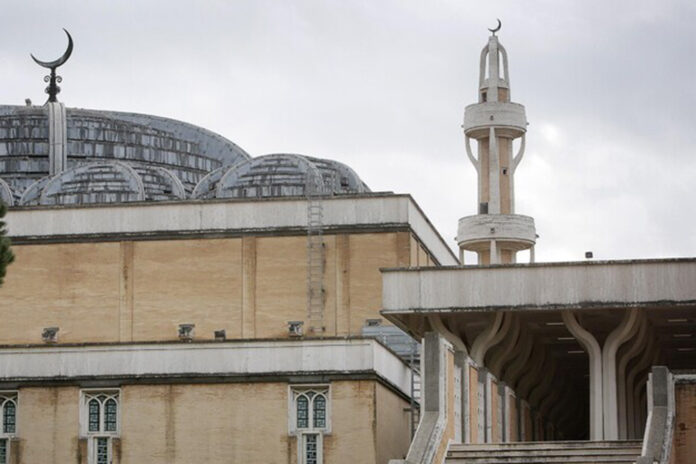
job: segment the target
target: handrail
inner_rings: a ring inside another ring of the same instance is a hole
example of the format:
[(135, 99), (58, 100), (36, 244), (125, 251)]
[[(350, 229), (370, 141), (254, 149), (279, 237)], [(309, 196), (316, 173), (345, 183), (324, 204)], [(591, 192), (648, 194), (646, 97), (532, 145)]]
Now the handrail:
[(648, 381), (648, 414), (643, 441), (641, 456), (637, 459), (636, 464), (668, 464), (671, 453), (675, 414), (674, 378), (666, 366), (653, 366)]

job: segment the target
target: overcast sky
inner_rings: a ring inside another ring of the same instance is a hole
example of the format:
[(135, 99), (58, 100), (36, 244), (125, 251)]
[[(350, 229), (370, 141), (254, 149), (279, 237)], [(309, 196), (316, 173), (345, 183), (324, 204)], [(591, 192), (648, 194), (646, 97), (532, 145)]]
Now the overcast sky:
[(0, 15), (0, 103), (21, 105), (26, 97), (43, 104), (44, 72), (29, 59), (30, 51), (44, 61), (58, 58), (67, 43), (61, 27), (69, 29), (76, 43), (72, 58), (59, 72), (64, 78), (60, 100), (73, 107), (140, 112), (183, 120), (219, 132), (254, 156), (282, 152), (333, 158), (352, 166), (374, 191), (410, 192), (451, 246), (459, 217), (476, 213), (476, 177), (466, 156), (461, 128), (464, 107), (477, 99), (479, 54), (497, 17), (504, 23), (499, 36), (509, 55), (512, 100), (526, 106), (529, 125), (526, 155), (516, 173), (516, 212), (535, 217), (538, 232), (537, 261), (578, 260), (590, 249), (598, 259), (696, 256), (696, 4), (693, 0), (463, 1), (349, 0), (47, 1), (3, 0)]

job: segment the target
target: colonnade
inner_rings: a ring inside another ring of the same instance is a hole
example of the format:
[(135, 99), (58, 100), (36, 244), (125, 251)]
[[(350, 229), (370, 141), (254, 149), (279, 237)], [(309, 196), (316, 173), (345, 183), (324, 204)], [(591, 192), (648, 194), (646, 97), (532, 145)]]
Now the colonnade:
[[(562, 361), (552, 354), (551, 347), (534, 338), (525, 321), (523, 312), (491, 312), (483, 329), (471, 340), (466, 341), (439, 316), (428, 316), (430, 327), (452, 345), (454, 351), (455, 403), (454, 441), (465, 443), (486, 443), (567, 439), (611, 440), (641, 438), (646, 418), (645, 387), (650, 367), (659, 360), (653, 331), (645, 313), (636, 309), (623, 310), (621, 322), (613, 328), (603, 327), (604, 338), (592, 333), (590, 328), (584, 326), (576, 313), (564, 311), (558, 315), (562, 322), (553, 325), (564, 325), (587, 353), (589, 368), (589, 406), (583, 385), (571, 385), (559, 365)], [(451, 326), (456, 319), (451, 318), (447, 320)]]

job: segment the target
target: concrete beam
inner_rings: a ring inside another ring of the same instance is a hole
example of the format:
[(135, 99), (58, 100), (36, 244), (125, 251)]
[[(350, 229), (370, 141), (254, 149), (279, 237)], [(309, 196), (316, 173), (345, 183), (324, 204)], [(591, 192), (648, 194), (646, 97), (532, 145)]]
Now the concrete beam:
[[(561, 263), (544, 263), (489, 266), (476, 266), (455, 268), (383, 270), (383, 315), (393, 315), (436, 311), (440, 312), (507, 311), (578, 309), (618, 309), (677, 306), (696, 306), (696, 258), (680, 259)], [(512, 291), (499, 291), (504, 288)]]

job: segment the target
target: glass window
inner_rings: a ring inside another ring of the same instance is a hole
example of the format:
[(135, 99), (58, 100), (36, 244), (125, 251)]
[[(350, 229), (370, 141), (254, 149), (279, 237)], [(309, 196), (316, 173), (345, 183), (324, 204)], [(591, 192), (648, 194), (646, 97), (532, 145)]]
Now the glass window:
[(308, 416), (309, 402), (308, 398), (304, 395), (300, 395), (297, 399), (297, 428), (306, 428), (309, 426), (308, 421)]
[(16, 408), (15, 403), (11, 400), (7, 400), (4, 405), (3, 412), (3, 430), (5, 434), (15, 434), (16, 416)]
[(304, 450), (305, 460), (304, 464), (318, 464), (318, 453), (317, 438), (317, 434), (305, 434), (304, 437), (305, 441), (305, 445)]
[(105, 431), (111, 432), (115, 432), (117, 428), (117, 403), (112, 397), (105, 402)]
[(326, 425), (326, 400), (324, 395), (317, 395), (313, 403), (313, 424), (315, 428), (324, 428)]
[(88, 430), (91, 432), (98, 432), (100, 427), (100, 405), (98, 399), (93, 399), (88, 402), (89, 408), (89, 421)]
[(100, 437), (96, 439), (96, 464), (109, 464), (109, 439), (105, 437)]

